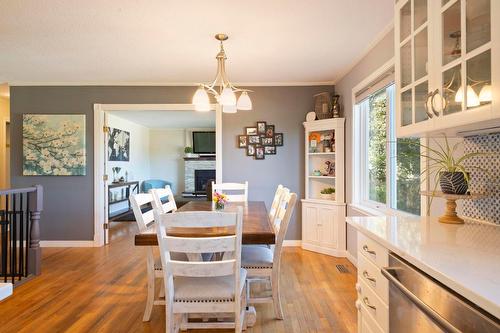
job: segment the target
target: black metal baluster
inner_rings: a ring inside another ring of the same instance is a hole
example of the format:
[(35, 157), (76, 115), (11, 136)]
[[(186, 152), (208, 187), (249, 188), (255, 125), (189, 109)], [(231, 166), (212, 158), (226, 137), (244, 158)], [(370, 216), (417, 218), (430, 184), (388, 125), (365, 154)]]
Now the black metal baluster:
[(20, 280), (23, 275), (24, 259), (24, 252), (25, 248), (24, 237), (23, 230), (24, 232), (23, 224), (24, 226), (24, 217), (23, 198), (24, 194), (22, 192), (20, 195), (20, 202), (19, 215), (20, 213), (19, 238), (20, 243), (19, 252), (18, 273), (18, 280)]
[(14, 285), (15, 280), (16, 270), (16, 266), (17, 242), (17, 238), (16, 234), (17, 230), (17, 222), (16, 203), (16, 199), (17, 195), (14, 193), (12, 196), (12, 215), (11, 222), (12, 228), (11, 239), (12, 243), (11, 258), (11, 272), (11, 276), (12, 282)]
[[(7, 282), (7, 232), (8, 228), (7, 227), (8, 223), (7, 221), (6, 210), (0, 212), (1, 236), (1, 241), (0, 239), (1, 247), (1, 273), (3, 277), (4, 282)], [(2, 199), (0, 196), (0, 200)], [(4, 197), (7, 198), (7, 196)]]
[[(6, 197), (6, 219), (7, 223), (6, 225), (7, 229), (6, 234), (6, 242), (4, 242), (8, 245), (9, 240), (10, 242), (9, 235), (11, 229), (10, 226), (10, 220), (9, 201), (9, 194), (7, 194)], [(10, 252), (10, 246), (6, 246), (6, 251), (5, 270), (5, 277), (4, 282), (7, 282), (8, 272), (8, 260)]]
[(31, 221), (30, 204), (30, 196), (27, 192), (26, 203), (26, 242), (25, 271), (25, 275), (27, 278), (28, 272), (29, 255), (30, 237), (30, 232), (31, 230), (30, 225)]

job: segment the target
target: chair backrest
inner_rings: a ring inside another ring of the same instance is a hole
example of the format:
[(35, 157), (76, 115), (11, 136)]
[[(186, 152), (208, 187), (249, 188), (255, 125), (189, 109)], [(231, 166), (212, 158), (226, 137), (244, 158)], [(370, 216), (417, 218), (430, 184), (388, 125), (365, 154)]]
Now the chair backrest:
[(279, 184), (276, 190), (270, 209), (268, 215), (270, 221), (274, 221), (275, 216), (277, 212), (278, 207), (280, 203), (283, 189), (284, 189), (283, 185)]
[[(212, 194), (216, 192), (226, 194), (229, 202), (248, 202), (248, 180), (244, 183), (221, 183), (217, 184), (212, 181)], [(239, 194), (234, 194), (233, 192), (243, 192)]]
[[(235, 296), (239, 294), (241, 258), (242, 226), (242, 207), (238, 207), (237, 212), (178, 212), (174, 214), (161, 214), (155, 209), (155, 220), (162, 264), (165, 276), (167, 301), (172, 299), (173, 277), (177, 276), (192, 277), (210, 277), (234, 275)], [(188, 228), (221, 227), (233, 230), (229, 236), (209, 237), (177, 237), (167, 235), (165, 230), (177, 227)], [(234, 253), (229, 259), (225, 256), (221, 261), (176, 261), (171, 259), (170, 252), (185, 253), (205, 253), (230, 252)]]
[(148, 205), (148, 204), (152, 205), (154, 200), (152, 194), (148, 193), (141, 193), (135, 194), (130, 196), (129, 200), (134, 213), (135, 218), (140, 232), (146, 231), (149, 226), (153, 223), (154, 219), (153, 209), (149, 209), (143, 212), (142, 206)]
[(285, 238), (289, 223), (295, 207), (297, 199), (296, 193), (292, 193), (285, 187), (282, 192), (282, 196), (277, 212), (273, 221), (273, 226), (276, 236), (274, 255), (273, 262), (278, 264), (281, 256), (281, 251), (284, 238)]
[[(165, 188), (157, 189), (151, 189), (150, 192), (154, 198), (152, 204), (154, 210), (159, 209), (161, 213), (176, 212), (177, 208), (174, 196), (172, 191), (169, 185), (166, 185)], [(166, 198), (167, 200), (164, 202), (161, 200)]]

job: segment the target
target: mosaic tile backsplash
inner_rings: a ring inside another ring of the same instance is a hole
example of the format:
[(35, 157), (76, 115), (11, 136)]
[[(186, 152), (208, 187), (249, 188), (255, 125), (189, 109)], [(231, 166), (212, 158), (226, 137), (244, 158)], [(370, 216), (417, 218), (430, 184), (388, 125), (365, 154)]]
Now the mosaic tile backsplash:
[[(464, 140), (464, 153), (483, 152), (489, 153), (488, 156), (477, 156), (470, 159), (466, 162), (467, 169), (471, 170), (471, 180), (469, 188), (471, 192), (484, 193), (488, 194), (488, 197), (480, 200), (463, 200), (463, 214), (468, 217), (483, 220), (500, 224), (500, 134), (495, 134), (467, 137)], [(473, 167), (480, 167), (488, 172), (478, 171)]]

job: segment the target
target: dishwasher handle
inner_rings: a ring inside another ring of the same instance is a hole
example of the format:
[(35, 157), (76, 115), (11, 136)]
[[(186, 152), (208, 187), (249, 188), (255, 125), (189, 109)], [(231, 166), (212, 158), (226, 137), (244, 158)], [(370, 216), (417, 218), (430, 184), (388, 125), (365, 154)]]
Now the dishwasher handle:
[(395, 267), (386, 267), (381, 269), (381, 273), (396, 287), (407, 297), (423, 312), (429, 317), (437, 324), (443, 329), (448, 332), (457, 333), (461, 333), (461, 331), (456, 328), (451, 324), (437, 312), (430, 307), (416, 296), (401, 283), (396, 277), (395, 272), (399, 269)]

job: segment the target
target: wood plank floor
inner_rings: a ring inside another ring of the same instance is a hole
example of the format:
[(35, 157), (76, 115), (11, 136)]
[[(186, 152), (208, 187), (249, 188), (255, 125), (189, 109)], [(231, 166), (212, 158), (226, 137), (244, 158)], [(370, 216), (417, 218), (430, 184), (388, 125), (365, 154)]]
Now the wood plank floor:
[[(112, 227), (111, 245), (99, 248), (43, 248), (42, 275), (16, 288), (13, 296), (0, 303), (0, 332), (164, 332), (164, 312), (161, 306), (155, 306), (150, 323), (143, 323), (142, 318), (146, 296), (145, 249), (133, 246), (133, 236), (137, 230), (134, 222), (115, 222)], [(283, 257), (281, 278), (284, 321), (275, 320), (272, 304), (257, 304), (257, 324), (246, 332), (252, 333), (271, 332), (357, 332), (355, 301), (356, 268), (345, 259), (339, 259), (302, 250), (298, 248), (285, 248)], [(350, 273), (341, 273), (336, 270), (335, 264), (344, 264)]]

